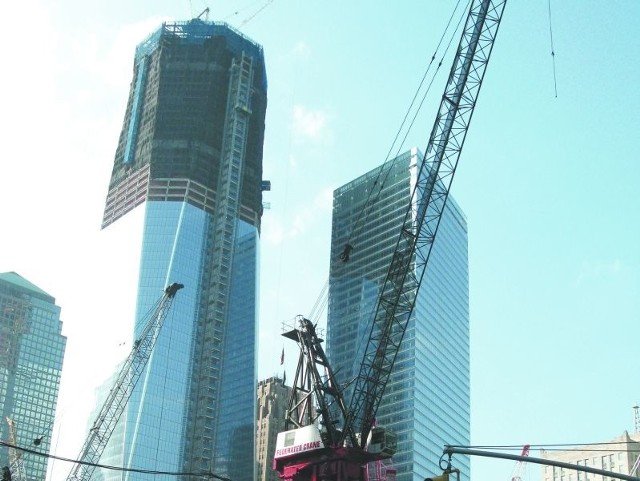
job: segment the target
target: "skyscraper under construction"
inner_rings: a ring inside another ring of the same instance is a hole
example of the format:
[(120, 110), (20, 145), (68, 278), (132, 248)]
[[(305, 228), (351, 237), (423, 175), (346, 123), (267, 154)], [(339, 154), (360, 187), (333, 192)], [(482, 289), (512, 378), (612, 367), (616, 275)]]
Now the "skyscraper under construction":
[[(118, 224), (126, 224), (141, 234), (142, 245), (131, 243), (131, 249), (140, 250), (135, 335), (141, 330), (140, 321), (166, 286), (175, 281), (185, 285), (165, 323), (151, 359), (128, 404), (123, 421), (123, 446), (109, 446), (110, 454), (121, 448), (124, 467), (176, 472), (211, 473), (241, 481), (254, 479), (257, 327), (257, 265), (263, 191), (269, 183), (262, 180), (262, 156), (267, 90), (263, 48), (226, 24), (195, 19), (187, 22), (165, 23), (137, 47), (128, 104), (117, 148), (102, 224), (103, 229), (118, 229)], [(110, 479), (123, 474), (102, 473)], [(141, 475), (127, 473), (127, 480)]]

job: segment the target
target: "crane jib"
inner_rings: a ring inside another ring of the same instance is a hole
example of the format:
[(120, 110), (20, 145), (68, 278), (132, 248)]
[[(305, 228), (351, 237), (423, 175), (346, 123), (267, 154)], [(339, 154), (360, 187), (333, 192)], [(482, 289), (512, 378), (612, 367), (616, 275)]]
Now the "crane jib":
[[(301, 359), (291, 400), (302, 394), (307, 403), (313, 395), (321, 412), (307, 419), (311, 423), (319, 423), (323, 430), (321, 434), (331, 443), (324, 442), (321, 457), (315, 450), (303, 451), (290, 462), (285, 459), (274, 460), (274, 466), (284, 481), (313, 479), (319, 466), (340, 466), (346, 472), (372, 460), (391, 456), (394, 438), (374, 427), (376, 414), (390, 376), (415, 304), (460, 155), (507, 0), (475, 0), (471, 4), (424, 157), (420, 163), (416, 180), (386, 276), (376, 303), (371, 329), (358, 374), (354, 380), (351, 401), (345, 405), (342, 386), (336, 386), (334, 378), (321, 378), (319, 368), (334, 376), (321, 348), (310, 349), (304, 336), (299, 336)], [(308, 384), (309, 377), (331, 380), (331, 390), (324, 383)], [(371, 441), (374, 428), (380, 449), (374, 454), (371, 450)], [(353, 247), (347, 243), (340, 260), (347, 261)], [(293, 416), (301, 406), (291, 401), (288, 416)], [(304, 352), (307, 369), (301, 369)], [(328, 406), (337, 404), (341, 408), (330, 410)], [(343, 419), (336, 419), (336, 414), (341, 414)], [(326, 479), (338, 479), (337, 474)], [(292, 331), (285, 336), (293, 338)], [(323, 359), (314, 359), (314, 353)]]
[(115, 382), (94, 421), (78, 457), (78, 462), (74, 464), (68, 476), (66, 481), (89, 481), (111, 436), (144, 369), (151, 355), (157, 339), (178, 290), (183, 289), (183, 284), (174, 283), (165, 288), (164, 292), (142, 321), (145, 323), (141, 334), (135, 342), (129, 355), (118, 372)]
[[(412, 195), (412, 199), (405, 216), (404, 226), (397, 243), (389, 273), (381, 290), (369, 339), (349, 407), (347, 425), (362, 433), (361, 444), (371, 428), (382, 396), (414, 306), (417, 291), (421, 283), (467, 131), (504, 8), (506, 2), (484, 1), (474, 3), (470, 10), (442, 100)], [(416, 211), (416, 218), (411, 217)]]

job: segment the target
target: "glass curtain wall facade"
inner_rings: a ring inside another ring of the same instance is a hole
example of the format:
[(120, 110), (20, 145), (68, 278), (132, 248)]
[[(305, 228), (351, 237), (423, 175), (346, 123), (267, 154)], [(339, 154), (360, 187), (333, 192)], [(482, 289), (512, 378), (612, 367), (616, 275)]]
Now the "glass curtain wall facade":
[[(43, 452), (49, 451), (66, 343), (66, 337), (61, 334), (60, 307), (56, 305), (53, 297), (14, 272), (0, 273), (0, 415), (0, 439), (19, 446), (30, 447)], [(28, 480), (44, 481), (47, 469), (48, 458), (0, 449), (0, 466), (11, 465), (15, 454), (22, 456), (22, 474), (14, 472), (14, 479), (23, 476)], [(37, 447), (33, 444), (36, 438), (41, 442)]]
[[(438, 462), (445, 444), (469, 445), (470, 436), (470, 378), (467, 226), (465, 216), (454, 200), (449, 196), (440, 224), (423, 281), (418, 292), (415, 306), (376, 417), (376, 423), (394, 431), (398, 437), (398, 449), (393, 459), (382, 466), (371, 466), (369, 472), (371, 478), (391, 467), (396, 468), (398, 481), (419, 481), (437, 474)], [(327, 352), (338, 381), (344, 385), (357, 376), (364, 352), (376, 301), (390, 263), (417, 174), (417, 166), (424, 156), (416, 149), (412, 149), (334, 191), (332, 229)], [(461, 457), (458, 461), (462, 480), (469, 480), (469, 460)], [(339, 258), (347, 242), (353, 246), (348, 262), (341, 262)]]
[[(176, 472), (211, 473), (241, 481), (253, 481), (255, 473), (255, 437), (258, 271), (260, 221), (262, 213), (262, 153), (267, 87), (263, 52), (260, 46), (226, 24), (195, 19), (187, 22), (166, 23), (137, 47), (128, 104), (116, 154), (102, 224), (103, 229), (141, 209), (142, 245), (131, 245), (131, 249), (141, 249), (135, 319), (142, 320), (169, 283), (178, 282), (185, 286), (177, 295), (150, 360), (126, 408), (121, 446), (107, 446), (110, 454), (121, 452), (124, 467)], [(145, 479), (144, 475), (103, 471), (105, 481)], [(136, 320), (134, 339), (144, 327)]]

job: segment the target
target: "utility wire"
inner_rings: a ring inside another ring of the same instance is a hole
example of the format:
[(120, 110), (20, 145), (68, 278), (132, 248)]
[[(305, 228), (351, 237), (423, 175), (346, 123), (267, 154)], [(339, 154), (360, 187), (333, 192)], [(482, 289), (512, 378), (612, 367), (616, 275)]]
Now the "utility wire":
[(137, 468), (128, 468), (94, 463), (67, 458), (50, 454), (0, 441), (0, 445), (8, 448), (39, 456), (82, 465), (97, 467), (105, 469), (123, 472), (129, 472), (145, 474), (179, 476), (195, 476), (206, 477), (216, 479), (223, 481), (233, 481), (229, 478), (209, 472), (185, 472), (161, 471)]

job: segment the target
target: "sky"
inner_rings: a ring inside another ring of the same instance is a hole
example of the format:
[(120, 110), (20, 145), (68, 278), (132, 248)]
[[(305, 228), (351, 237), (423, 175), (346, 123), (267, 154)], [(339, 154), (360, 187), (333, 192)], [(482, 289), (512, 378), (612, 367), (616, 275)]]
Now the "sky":
[[(108, 0), (47, 2), (36, 0), (28, 4), (6, 1), (0, 9), (5, 22), (0, 32), (0, 53), (4, 66), (0, 82), (1, 147), (0, 205), (3, 233), (0, 239), (0, 272), (15, 271), (55, 297), (68, 341), (51, 451), (62, 457), (76, 458), (85, 435), (95, 387), (108, 377), (112, 361), (128, 351), (121, 325), (127, 325), (134, 294), (117, 267), (134, 261), (121, 257), (99, 226), (131, 79), (135, 46), (164, 21), (191, 19), (210, 7), (209, 19), (225, 21), (264, 47), (269, 88), (264, 151), (264, 178), (272, 182), (262, 223), (259, 378), (282, 374), (280, 351), (285, 347), (287, 376), (292, 379), (298, 349), (280, 336), (282, 324), (313, 309), (328, 278), (332, 191), (383, 162), (453, 10), (454, 1), (434, 0), (296, 2), (289, 0), (251, 1)], [(640, 158), (637, 145), (640, 131), (640, 91), (635, 84), (640, 75), (640, 1), (511, 0), (507, 5), (451, 191), (468, 218), (471, 331), (471, 443), (476, 446), (533, 444), (531, 456), (540, 456), (536, 445), (601, 442), (634, 430), (634, 406), (640, 401), (636, 376), (640, 330)], [(425, 148), (452, 59), (448, 55), (403, 148)], [(472, 458), (472, 481), (508, 481), (515, 466), (512, 461)], [(71, 465), (56, 461), (50, 481), (65, 479)], [(536, 466), (526, 468), (524, 479), (537, 479)]]

